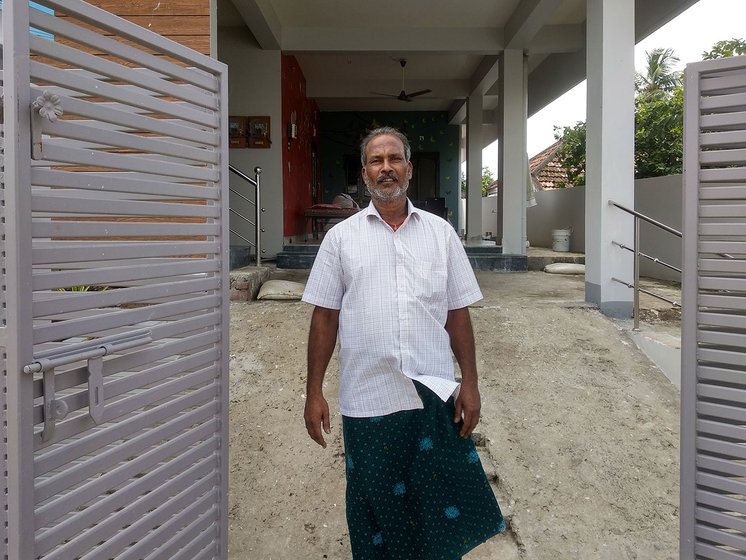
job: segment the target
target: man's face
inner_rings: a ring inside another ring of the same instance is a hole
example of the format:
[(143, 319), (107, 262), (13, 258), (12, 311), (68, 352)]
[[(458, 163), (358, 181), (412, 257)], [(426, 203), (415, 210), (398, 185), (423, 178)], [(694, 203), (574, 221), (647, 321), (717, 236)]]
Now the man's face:
[(388, 201), (395, 200), (405, 197), (409, 182), (412, 176), (412, 163), (406, 161), (404, 145), (398, 137), (387, 134), (381, 134), (370, 141), (366, 148), (366, 163), (362, 170), (362, 177), (373, 199), (381, 201)]

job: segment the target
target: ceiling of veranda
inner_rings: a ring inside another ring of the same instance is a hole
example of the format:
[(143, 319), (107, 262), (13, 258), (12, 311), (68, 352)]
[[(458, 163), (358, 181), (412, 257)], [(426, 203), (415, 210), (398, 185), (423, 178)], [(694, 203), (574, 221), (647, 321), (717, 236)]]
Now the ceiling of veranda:
[[(351, 110), (450, 110), (456, 123), (464, 118), (463, 101), (474, 92), (484, 94), (484, 110), (491, 111), (497, 104), (498, 55), (505, 49), (523, 50), (528, 58), (529, 114), (534, 113), (585, 78), (585, 38), (586, 0), (379, 0), (375, 2), (358, 2), (347, 0), (218, 0), (218, 26), (245, 26), (263, 49), (280, 50), (296, 57), (306, 78), (308, 97), (315, 99), (322, 111)], [(689, 7), (698, 0), (636, 0), (636, 41), (640, 40)], [(402, 87), (402, 71), (398, 59), (407, 59), (404, 75), (404, 89), (408, 92), (429, 89), (433, 91), (410, 102), (403, 102), (377, 93), (398, 94)]]

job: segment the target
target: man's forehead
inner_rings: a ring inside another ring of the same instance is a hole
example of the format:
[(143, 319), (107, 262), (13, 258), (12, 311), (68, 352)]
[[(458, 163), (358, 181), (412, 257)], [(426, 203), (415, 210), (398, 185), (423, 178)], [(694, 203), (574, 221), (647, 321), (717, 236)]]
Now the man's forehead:
[(382, 134), (377, 136), (370, 141), (366, 147), (366, 153), (373, 153), (382, 151), (386, 148), (394, 145), (396, 150), (404, 154), (404, 146), (402, 140), (395, 136), (388, 134)]

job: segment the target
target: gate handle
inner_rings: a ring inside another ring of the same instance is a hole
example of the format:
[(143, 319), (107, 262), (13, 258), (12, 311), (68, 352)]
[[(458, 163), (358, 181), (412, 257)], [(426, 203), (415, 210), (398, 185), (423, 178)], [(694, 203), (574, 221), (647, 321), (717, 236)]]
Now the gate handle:
[(103, 361), (102, 357), (98, 357), (89, 359), (87, 367), (88, 375), (88, 389), (89, 411), (90, 416), (96, 424), (100, 423), (103, 417), (104, 411), (103, 373)]
[(103, 384), (103, 357), (116, 352), (147, 344), (153, 340), (151, 330), (139, 330), (100, 339), (80, 344), (74, 344), (67, 347), (46, 352), (34, 362), (23, 367), (23, 372), (29, 374), (42, 372), (44, 426), (41, 436), (43, 442), (49, 441), (54, 436), (56, 421), (64, 419), (68, 412), (68, 406), (64, 401), (56, 399), (55, 390), (55, 368), (82, 360), (87, 360), (89, 413), (94, 422), (98, 424), (103, 420), (105, 408)]

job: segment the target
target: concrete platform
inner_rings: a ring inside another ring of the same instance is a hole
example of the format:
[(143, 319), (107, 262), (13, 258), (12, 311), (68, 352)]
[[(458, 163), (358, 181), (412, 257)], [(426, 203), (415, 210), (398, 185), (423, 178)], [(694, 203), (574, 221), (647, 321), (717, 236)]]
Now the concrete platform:
[[(516, 255), (504, 254), (501, 247), (490, 241), (479, 241), (465, 244), (465, 249), (474, 270), (481, 271), (506, 272), (523, 272), (528, 270), (541, 271), (546, 265), (557, 262), (585, 264), (585, 255), (580, 253), (556, 252), (551, 249), (530, 247), (527, 255)], [(319, 246), (319, 241), (299, 243), (285, 245), (282, 252), (278, 253), (276, 261), (277, 267), (283, 269), (311, 269)]]
[(556, 252), (549, 248), (533, 247), (528, 248), (527, 263), (527, 267), (529, 271), (542, 271), (547, 264), (560, 263), (585, 264), (585, 256), (583, 253), (561, 252)]

